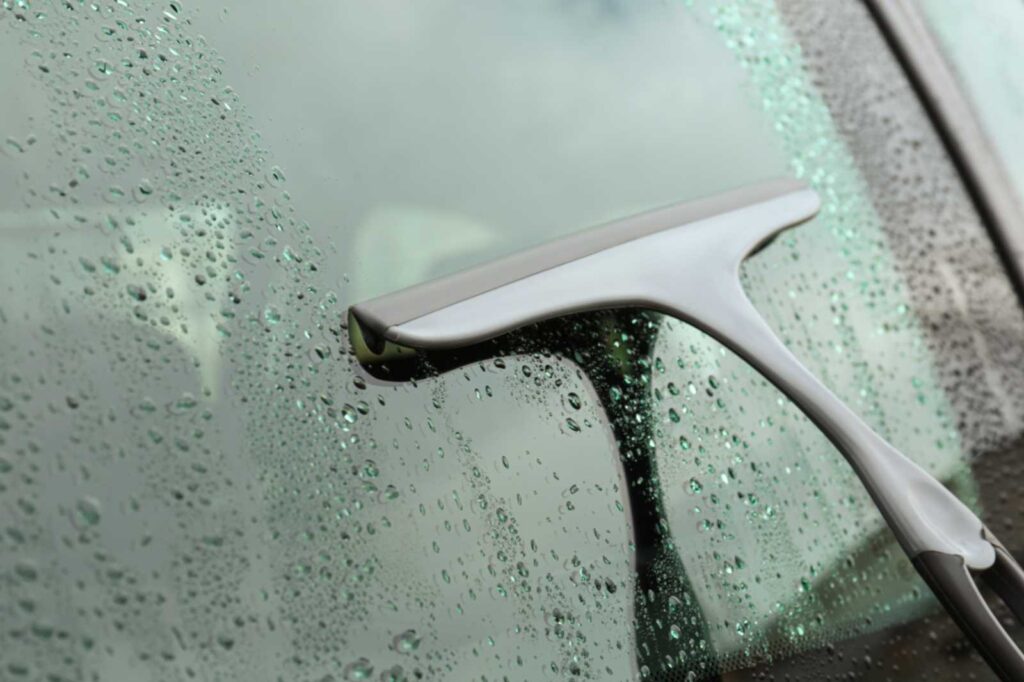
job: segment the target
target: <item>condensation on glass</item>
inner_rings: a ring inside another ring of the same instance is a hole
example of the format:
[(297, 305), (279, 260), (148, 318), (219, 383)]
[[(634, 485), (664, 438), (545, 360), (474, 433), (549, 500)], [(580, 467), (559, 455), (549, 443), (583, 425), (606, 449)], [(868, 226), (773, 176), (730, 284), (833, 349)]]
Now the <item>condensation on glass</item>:
[[(1001, 457), (1019, 438), (1024, 364), (1015, 345), (1024, 324), (979, 223), (901, 76), (858, 3), (682, 2), (419, 3), (107, 2), (1, 0), (0, 139), (0, 677), (15, 679), (547, 679), (704, 678), (755, 665), (782, 670), (800, 652), (849, 641), (884, 662), (894, 627), (908, 627), (936, 609), (843, 460), (805, 418), (744, 363), (686, 325), (640, 314), (594, 343), (611, 357), (648, 347), (619, 383), (593, 379), (572, 357), (526, 350), (404, 383), (377, 380), (350, 358), (342, 311), (351, 303), (616, 217), (778, 175), (806, 179), (825, 199), (821, 218), (777, 241), (743, 269), (749, 294), (791, 349), (877, 429), (969, 500), (998, 482), (966, 457)], [(689, 589), (677, 595), (636, 595), (626, 485), (640, 485), (663, 499), (663, 528)], [(627, 482), (606, 406), (639, 390), (650, 398), (631, 416), (649, 436), (656, 478)], [(651, 661), (633, 622), (638, 598), (696, 604), (699, 618), (655, 623), (681, 655)], [(872, 64), (844, 77), (837, 53)], [(1019, 465), (1005, 464), (1000, 477), (1019, 482)]]

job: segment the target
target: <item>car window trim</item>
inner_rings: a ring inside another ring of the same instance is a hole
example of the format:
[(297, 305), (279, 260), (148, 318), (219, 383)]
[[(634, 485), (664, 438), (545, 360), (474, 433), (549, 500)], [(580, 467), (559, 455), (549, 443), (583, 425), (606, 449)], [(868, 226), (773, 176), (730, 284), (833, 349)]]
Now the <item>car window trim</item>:
[(867, 7), (908, 78), (964, 183), (966, 189), (993, 241), (1020, 301), (1024, 304), (1024, 209), (1013, 184), (970, 102), (914, 0), (865, 0)]

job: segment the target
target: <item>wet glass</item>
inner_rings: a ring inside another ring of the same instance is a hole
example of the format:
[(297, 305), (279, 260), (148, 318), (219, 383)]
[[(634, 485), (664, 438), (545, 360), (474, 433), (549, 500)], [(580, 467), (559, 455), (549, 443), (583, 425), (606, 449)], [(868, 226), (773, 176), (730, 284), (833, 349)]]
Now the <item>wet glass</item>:
[[(684, 324), (635, 311), (561, 321), (520, 335), (500, 353), (403, 381), (380, 379), (350, 356), (344, 311), (352, 303), (631, 213), (780, 175), (807, 180), (825, 200), (821, 217), (783, 237), (743, 268), (751, 298), (795, 353), (885, 436), (973, 503), (983, 474), (967, 458), (1018, 435), (1015, 340), (1022, 329), (1015, 300), (956, 179), (913, 102), (894, 96), (883, 116), (864, 108), (877, 81), (842, 82), (836, 46), (873, 59), (880, 74), (892, 66), (858, 3), (841, 4), (825, 17), (815, 4), (556, 1), (518, 8), (504, 3), (263, 3), (33, 3), (5, 0), (0, 28), (0, 126), (0, 344), (0, 571), (0, 670), (13, 678), (187, 679), (205, 676), (281, 679), (539, 679), (708, 678), (861, 637), (881, 637), (937, 609), (844, 461), (807, 420), (743, 362)], [(673, 591), (637, 591), (634, 498), (658, 499), (659, 568)], [(900, 122), (890, 148), (856, 136), (885, 120)], [(914, 154), (935, 161), (926, 173), (904, 159), (922, 127)], [(647, 461), (649, 476), (630, 476), (629, 458)]]
[(225, 77), (258, 126), (263, 144), (275, 150), (275, 163), (287, 171), (290, 191), (314, 230), (337, 243), (336, 265), (348, 274), (353, 298), (369, 298), (504, 255), (601, 222), (786, 173), (786, 160), (754, 90), (707, 19), (699, 20), (683, 5), (655, 2), (554, 2), (523, 7), (487, 2), (468, 8), (451, 3), (423, 6), (406, 3), (323, 3), (304, 0), (289, 8), (296, 19), (282, 22), (280, 10), (272, 3), (228, 2), (197, 14), (195, 25), (224, 60)]

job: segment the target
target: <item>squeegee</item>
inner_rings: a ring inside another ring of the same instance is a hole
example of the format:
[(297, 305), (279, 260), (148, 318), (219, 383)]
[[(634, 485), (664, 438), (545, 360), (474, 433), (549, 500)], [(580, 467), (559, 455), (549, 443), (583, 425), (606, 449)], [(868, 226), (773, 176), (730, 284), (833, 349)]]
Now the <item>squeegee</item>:
[(973, 577), (979, 575), (996, 591), (1018, 619), (1024, 623), (1024, 570), (974, 513), (935, 478), (877, 434), (789, 351), (751, 304), (740, 283), (739, 264), (782, 231), (814, 218), (821, 204), (815, 191), (796, 181), (785, 179), (747, 187), (701, 200), (664, 207), (568, 236), (497, 261), (351, 306), (351, 333), (361, 335), (362, 356), (392, 357), (411, 350), (453, 350), (479, 343), (533, 323), (585, 311), (633, 307), (658, 311), (698, 327), (743, 358), (789, 397), (825, 434), (849, 462), (917, 571), (998, 675), (1006, 680), (1024, 680), (1024, 656), (983, 599)]

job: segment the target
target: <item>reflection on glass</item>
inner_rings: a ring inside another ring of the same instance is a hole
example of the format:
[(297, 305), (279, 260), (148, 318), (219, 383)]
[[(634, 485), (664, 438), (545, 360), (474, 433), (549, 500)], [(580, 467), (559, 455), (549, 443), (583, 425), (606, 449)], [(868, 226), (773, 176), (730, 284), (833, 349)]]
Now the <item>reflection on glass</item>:
[(237, 1), (226, 3), (226, 19), (211, 11), (198, 14), (197, 26), (225, 60), (225, 72), (289, 180), (289, 189), (318, 235), (337, 242), (339, 266), (350, 275), (351, 294), (357, 301), (413, 284), (615, 218), (786, 173), (786, 160), (755, 92), (707, 17), (678, 2), (549, 2), (524, 6), (497, 2), (383, 3), (298, 1), (288, 11), (304, 20), (284, 23), (276, 4)]

